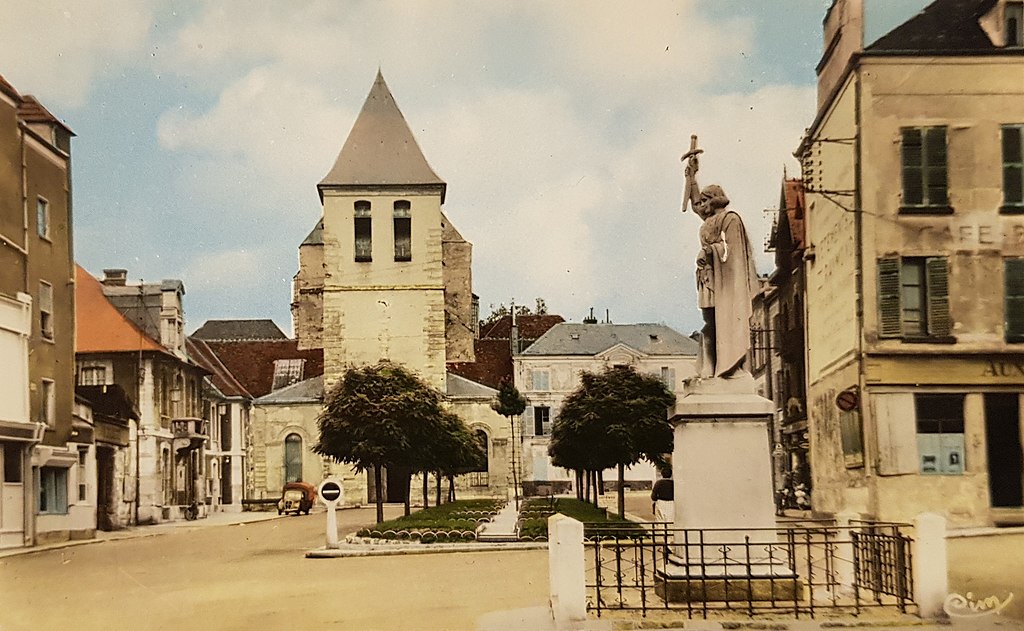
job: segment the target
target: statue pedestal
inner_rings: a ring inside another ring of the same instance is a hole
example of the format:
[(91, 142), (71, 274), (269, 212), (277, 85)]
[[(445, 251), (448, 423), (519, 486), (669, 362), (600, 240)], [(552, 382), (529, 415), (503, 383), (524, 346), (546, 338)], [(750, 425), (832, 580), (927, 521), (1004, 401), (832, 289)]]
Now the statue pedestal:
[(658, 593), (672, 601), (702, 600), (765, 600), (792, 599), (799, 587), (784, 541), (780, 541), (776, 528), (770, 450), (769, 422), (774, 412), (774, 403), (756, 394), (752, 376), (744, 374), (731, 379), (704, 379), (687, 383), (669, 419), (675, 425), (673, 458), (675, 546), (667, 567), (658, 576)]

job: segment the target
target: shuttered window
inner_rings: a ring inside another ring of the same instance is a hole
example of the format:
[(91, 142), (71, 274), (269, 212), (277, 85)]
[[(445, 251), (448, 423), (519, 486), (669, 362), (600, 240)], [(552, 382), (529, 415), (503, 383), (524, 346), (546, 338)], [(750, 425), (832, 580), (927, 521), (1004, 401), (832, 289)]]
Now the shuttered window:
[(1008, 125), (1002, 127), (1003, 192), (1003, 212), (1013, 212), (1024, 213), (1024, 158), (1022, 148), (1024, 141), (1024, 125)]
[(948, 197), (946, 128), (942, 126), (927, 127), (903, 128), (901, 144), (902, 172), (902, 205), (901, 212), (950, 212)]
[(1006, 342), (1017, 343), (1024, 343), (1024, 258), (1007, 258), (1005, 262), (1005, 336)]
[(357, 262), (368, 262), (372, 261), (372, 239), (371, 206), (370, 201), (355, 201), (354, 208), (354, 247), (355, 253), (354, 260)]
[(946, 257), (879, 258), (878, 272), (879, 336), (885, 338), (947, 338), (952, 332), (952, 321), (949, 308), (948, 265)]

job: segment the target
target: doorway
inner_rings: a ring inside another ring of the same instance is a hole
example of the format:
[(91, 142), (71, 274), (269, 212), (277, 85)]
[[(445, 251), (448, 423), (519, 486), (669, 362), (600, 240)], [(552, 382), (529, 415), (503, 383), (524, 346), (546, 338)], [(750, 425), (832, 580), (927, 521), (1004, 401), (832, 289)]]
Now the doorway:
[(1024, 454), (1022, 450), (1020, 420), (1020, 397), (1015, 392), (1005, 394), (985, 394), (984, 399), (990, 499), (992, 508), (1018, 508), (1024, 506)]
[(115, 502), (115, 449), (104, 445), (97, 445), (96, 451), (97, 469), (97, 529), (104, 531), (111, 531), (117, 529), (117, 508)]

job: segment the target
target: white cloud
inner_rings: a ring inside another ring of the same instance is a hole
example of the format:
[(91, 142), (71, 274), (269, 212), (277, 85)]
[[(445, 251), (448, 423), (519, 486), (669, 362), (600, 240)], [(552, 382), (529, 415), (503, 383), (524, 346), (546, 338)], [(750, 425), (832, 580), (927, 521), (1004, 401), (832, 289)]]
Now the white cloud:
[(0, 22), (0, 59), (4, 60), (3, 73), (19, 91), (39, 94), (51, 106), (75, 107), (85, 103), (97, 74), (110, 64), (117, 66), (131, 62), (146, 45), (154, 13), (154, 3), (140, 0), (93, 0), (87, 3), (52, 0), (34, 0), (30, 2), (6, 2)]

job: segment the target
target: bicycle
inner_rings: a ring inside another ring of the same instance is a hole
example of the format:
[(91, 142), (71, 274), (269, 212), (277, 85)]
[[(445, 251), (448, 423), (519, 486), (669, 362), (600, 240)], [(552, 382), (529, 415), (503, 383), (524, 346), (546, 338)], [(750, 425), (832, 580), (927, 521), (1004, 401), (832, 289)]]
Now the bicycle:
[(194, 500), (192, 503), (185, 507), (183, 513), (186, 520), (191, 521), (197, 519), (198, 515), (198, 505)]

